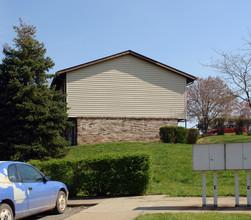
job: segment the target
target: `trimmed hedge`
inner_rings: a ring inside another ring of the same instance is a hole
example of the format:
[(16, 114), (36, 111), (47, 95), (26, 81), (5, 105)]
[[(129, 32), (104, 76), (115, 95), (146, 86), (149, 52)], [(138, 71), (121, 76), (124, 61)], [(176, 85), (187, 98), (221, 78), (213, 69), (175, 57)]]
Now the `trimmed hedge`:
[(199, 135), (199, 131), (200, 130), (191, 128), (192, 129), (187, 129), (183, 127), (177, 126), (165, 126), (161, 127), (159, 132), (161, 140), (165, 143), (181, 143), (194, 144), (197, 142)]
[(195, 144), (197, 141), (199, 137), (199, 131), (198, 129), (190, 128), (191, 129), (187, 129), (188, 134), (187, 135), (187, 142), (185, 143), (190, 144)]
[(146, 191), (150, 181), (150, 168), (151, 166), (149, 154), (137, 153), (135, 154), (126, 154), (122, 155), (118, 154), (114, 155), (106, 155), (80, 159), (55, 159), (48, 161), (42, 161), (44, 162), (33, 160), (29, 162), (29, 163), (36, 167), (45, 174), (51, 176), (52, 180), (55, 180), (63, 182), (67, 185), (71, 196), (75, 196), (79, 194), (86, 196), (103, 196), (110, 195), (108, 196), (127, 195), (143, 195)]
[(161, 139), (164, 143), (186, 143), (187, 136), (187, 132), (185, 128), (184, 127), (176, 126), (164, 126), (160, 128), (159, 134)]
[(160, 139), (163, 141), (161, 142), (168, 143), (174, 143), (175, 139), (175, 127), (173, 126), (162, 126), (164, 127), (160, 127), (159, 131)]

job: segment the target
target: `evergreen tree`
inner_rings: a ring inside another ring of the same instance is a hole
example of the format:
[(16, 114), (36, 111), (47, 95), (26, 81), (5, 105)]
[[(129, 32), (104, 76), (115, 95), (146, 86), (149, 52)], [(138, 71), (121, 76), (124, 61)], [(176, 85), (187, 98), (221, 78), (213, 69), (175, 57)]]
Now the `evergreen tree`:
[(65, 155), (67, 151), (66, 147), (68, 143), (62, 135), (64, 131), (70, 124), (67, 120), (66, 105), (63, 101), (64, 97), (61, 93), (49, 87), (49, 79), (53, 76), (46, 73), (55, 65), (50, 57), (45, 57), (46, 50), (43, 43), (40, 43), (36, 38), (36, 28), (31, 25), (27, 25), (20, 20), (20, 27), (14, 26), (17, 37), (13, 39), (14, 44), (12, 48), (6, 44), (3, 48), (4, 57), (0, 66), (0, 160), (17, 160), (26, 161), (30, 159), (44, 159), (52, 157), (61, 157)]

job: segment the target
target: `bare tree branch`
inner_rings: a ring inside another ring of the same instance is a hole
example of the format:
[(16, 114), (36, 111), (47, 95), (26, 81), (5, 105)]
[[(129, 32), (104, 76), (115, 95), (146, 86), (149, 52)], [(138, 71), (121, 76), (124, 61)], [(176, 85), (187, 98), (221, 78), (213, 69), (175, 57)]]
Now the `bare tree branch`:
[[(251, 41), (244, 39), (248, 47), (240, 50), (236, 53), (231, 52), (227, 53), (223, 51), (218, 50), (214, 50), (220, 57), (220, 59), (211, 58), (211, 65), (206, 65), (215, 69), (224, 75), (226, 80), (231, 86), (232, 91), (234, 96), (238, 98), (242, 101), (248, 103), (251, 110), (251, 53)], [(250, 38), (251, 36), (250, 32), (249, 34)]]

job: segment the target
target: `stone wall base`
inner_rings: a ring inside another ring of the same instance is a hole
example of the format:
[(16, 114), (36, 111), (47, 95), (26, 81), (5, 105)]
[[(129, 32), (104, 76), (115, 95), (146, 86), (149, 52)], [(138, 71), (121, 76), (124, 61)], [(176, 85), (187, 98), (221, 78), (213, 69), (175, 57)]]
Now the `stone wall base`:
[(179, 120), (175, 119), (153, 118), (123, 118), (101, 117), (78, 117), (77, 120), (77, 145), (92, 144), (100, 143), (119, 142), (160, 142), (159, 131), (160, 126), (177, 126)]

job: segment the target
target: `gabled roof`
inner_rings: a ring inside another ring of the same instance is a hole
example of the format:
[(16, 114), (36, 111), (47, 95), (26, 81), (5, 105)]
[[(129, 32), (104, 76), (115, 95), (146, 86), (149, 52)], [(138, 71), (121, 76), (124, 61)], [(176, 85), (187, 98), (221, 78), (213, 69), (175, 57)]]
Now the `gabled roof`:
[(55, 73), (58, 75), (53, 79), (52, 84), (53, 85), (58, 85), (62, 79), (63, 78), (64, 78), (66, 73), (86, 67), (93, 65), (110, 60), (127, 55), (131, 55), (138, 58), (148, 62), (165, 69), (175, 73), (182, 76), (186, 77), (187, 81), (187, 84), (192, 83), (197, 78), (194, 76), (189, 74), (169, 66), (152, 59), (142, 55), (130, 50), (129, 50), (109, 56), (99, 59), (89, 62), (75, 66), (61, 70)]

